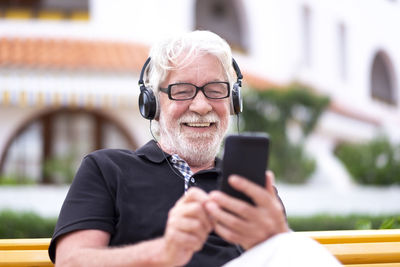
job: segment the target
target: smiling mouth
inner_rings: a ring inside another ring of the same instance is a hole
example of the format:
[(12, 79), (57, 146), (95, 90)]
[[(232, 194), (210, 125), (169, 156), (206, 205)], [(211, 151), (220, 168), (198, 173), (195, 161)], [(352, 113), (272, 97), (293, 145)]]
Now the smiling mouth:
[(215, 122), (201, 122), (197, 123), (184, 123), (182, 124), (189, 127), (204, 128), (209, 127), (215, 125)]

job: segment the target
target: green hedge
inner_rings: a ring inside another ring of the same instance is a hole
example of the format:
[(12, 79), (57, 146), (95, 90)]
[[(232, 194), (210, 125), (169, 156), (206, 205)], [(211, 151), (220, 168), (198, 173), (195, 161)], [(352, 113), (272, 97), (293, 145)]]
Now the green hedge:
[(288, 220), (290, 227), (295, 231), (313, 231), (336, 230), (356, 230), (367, 229), (379, 229), (400, 228), (400, 215), (362, 215), (358, 214), (344, 215), (334, 215), (321, 214), (308, 217), (298, 216), (299, 217), (293, 216), (289, 217)]
[[(336, 216), (322, 214), (308, 217), (300, 216), (292, 216), (288, 217), (288, 221), (291, 228), (296, 231), (341, 230), (366, 229), (393, 228), (400, 228), (400, 214), (391, 216), (387, 215), (378, 216), (360, 215)], [(55, 218), (44, 218), (34, 213), (28, 212), (18, 212), (6, 210), (0, 212), (0, 238), (32, 238), (51, 237), (55, 226), (56, 220)]]
[(2, 174), (1, 176), (0, 174), (0, 185), (6, 185), (10, 186), (19, 185), (24, 185), (35, 184), (35, 180), (33, 178), (25, 177), (14, 174), (10, 174), (6, 175)]
[(53, 233), (56, 221), (56, 218), (44, 218), (32, 212), (17, 212), (8, 210), (4, 210), (0, 212), (0, 238), (34, 238), (51, 237)]
[(337, 146), (335, 150), (335, 154), (343, 163), (355, 181), (361, 184), (378, 185), (383, 185), (400, 184), (400, 145), (392, 145), (386, 137), (379, 137), (368, 142), (357, 144), (347, 143), (343, 143)]

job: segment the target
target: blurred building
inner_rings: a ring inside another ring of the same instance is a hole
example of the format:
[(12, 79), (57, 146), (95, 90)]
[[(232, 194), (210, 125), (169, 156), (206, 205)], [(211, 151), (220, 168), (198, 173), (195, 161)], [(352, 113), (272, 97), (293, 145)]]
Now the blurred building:
[(246, 1), (242, 0), (171, 0), (164, 1), (102, 0), (10, 0), (0, 2), (0, 167), (2, 173), (15, 173), (47, 181), (41, 164), (53, 158), (70, 154), (78, 158), (89, 151), (104, 147), (120, 147), (135, 148), (150, 139), (148, 122), (141, 118), (137, 108), (138, 74), (147, 56), (149, 46), (165, 35), (199, 29), (208, 29), (224, 37), (233, 47), (235, 57), (244, 73), (245, 86), (264, 88), (271, 84), (283, 85), (295, 81), (310, 85), (320, 93), (330, 95), (332, 102), (306, 146), (318, 158), (320, 176), (345, 182), (346, 176), (332, 155), (334, 144), (344, 140), (365, 140), (384, 132), (397, 142), (400, 136), (400, 98), (398, 80), (400, 76), (400, 38), (397, 33), (400, 22), (400, 2), (392, 0), (319, 1), (315, 0)]

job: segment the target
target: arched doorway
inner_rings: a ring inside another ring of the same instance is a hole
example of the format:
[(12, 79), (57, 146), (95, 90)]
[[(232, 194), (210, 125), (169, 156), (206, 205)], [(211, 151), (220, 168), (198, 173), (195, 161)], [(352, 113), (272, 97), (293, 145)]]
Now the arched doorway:
[(373, 99), (392, 105), (397, 105), (397, 99), (396, 82), (393, 73), (394, 73), (393, 66), (389, 57), (385, 52), (380, 51), (375, 54), (372, 65), (370, 79), (370, 92)]
[(7, 177), (7, 179), (14, 179), (16, 183), (68, 183), (72, 181), (73, 176), (83, 157), (90, 152), (102, 148), (119, 148), (136, 149), (136, 145), (127, 131), (113, 119), (100, 112), (93, 111), (70, 109), (61, 109), (41, 114), (28, 121), (19, 129), (15, 133), (10, 139), (6, 148), (2, 156), (2, 161), (0, 166), (2, 177)]

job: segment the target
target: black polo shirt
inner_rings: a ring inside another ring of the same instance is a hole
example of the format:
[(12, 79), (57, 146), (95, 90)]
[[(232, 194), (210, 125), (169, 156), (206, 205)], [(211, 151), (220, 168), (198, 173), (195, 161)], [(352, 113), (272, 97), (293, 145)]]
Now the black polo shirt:
[[(168, 213), (175, 203), (184, 194), (184, 177), (176, 170), (171, 168), (165, 158), (170, 156), (163, 153), (154, 141), (151, 141), (136, 151), (113, 149), (107, 149), (96, 151), (85, 157), (76, 175), (63, 204), (49, 249), (49, 256), (54, 263), (55, 257), (55, 240), (62, 235), (76, 230), (91, 229), (97, 229), (110, 233), (111, 237), (109, 246), (132, 244), (162, 236), (165, 229)], [(201, 251), (195, 253), (187, 266), (219, 266), (236, 257), (240, 254), (236, 247), (226, 242), (212, 232)], [(215, 169), (203, 170), (193, 175), (197, 186), (208, 192), (216, 188), (219, 171)]]

